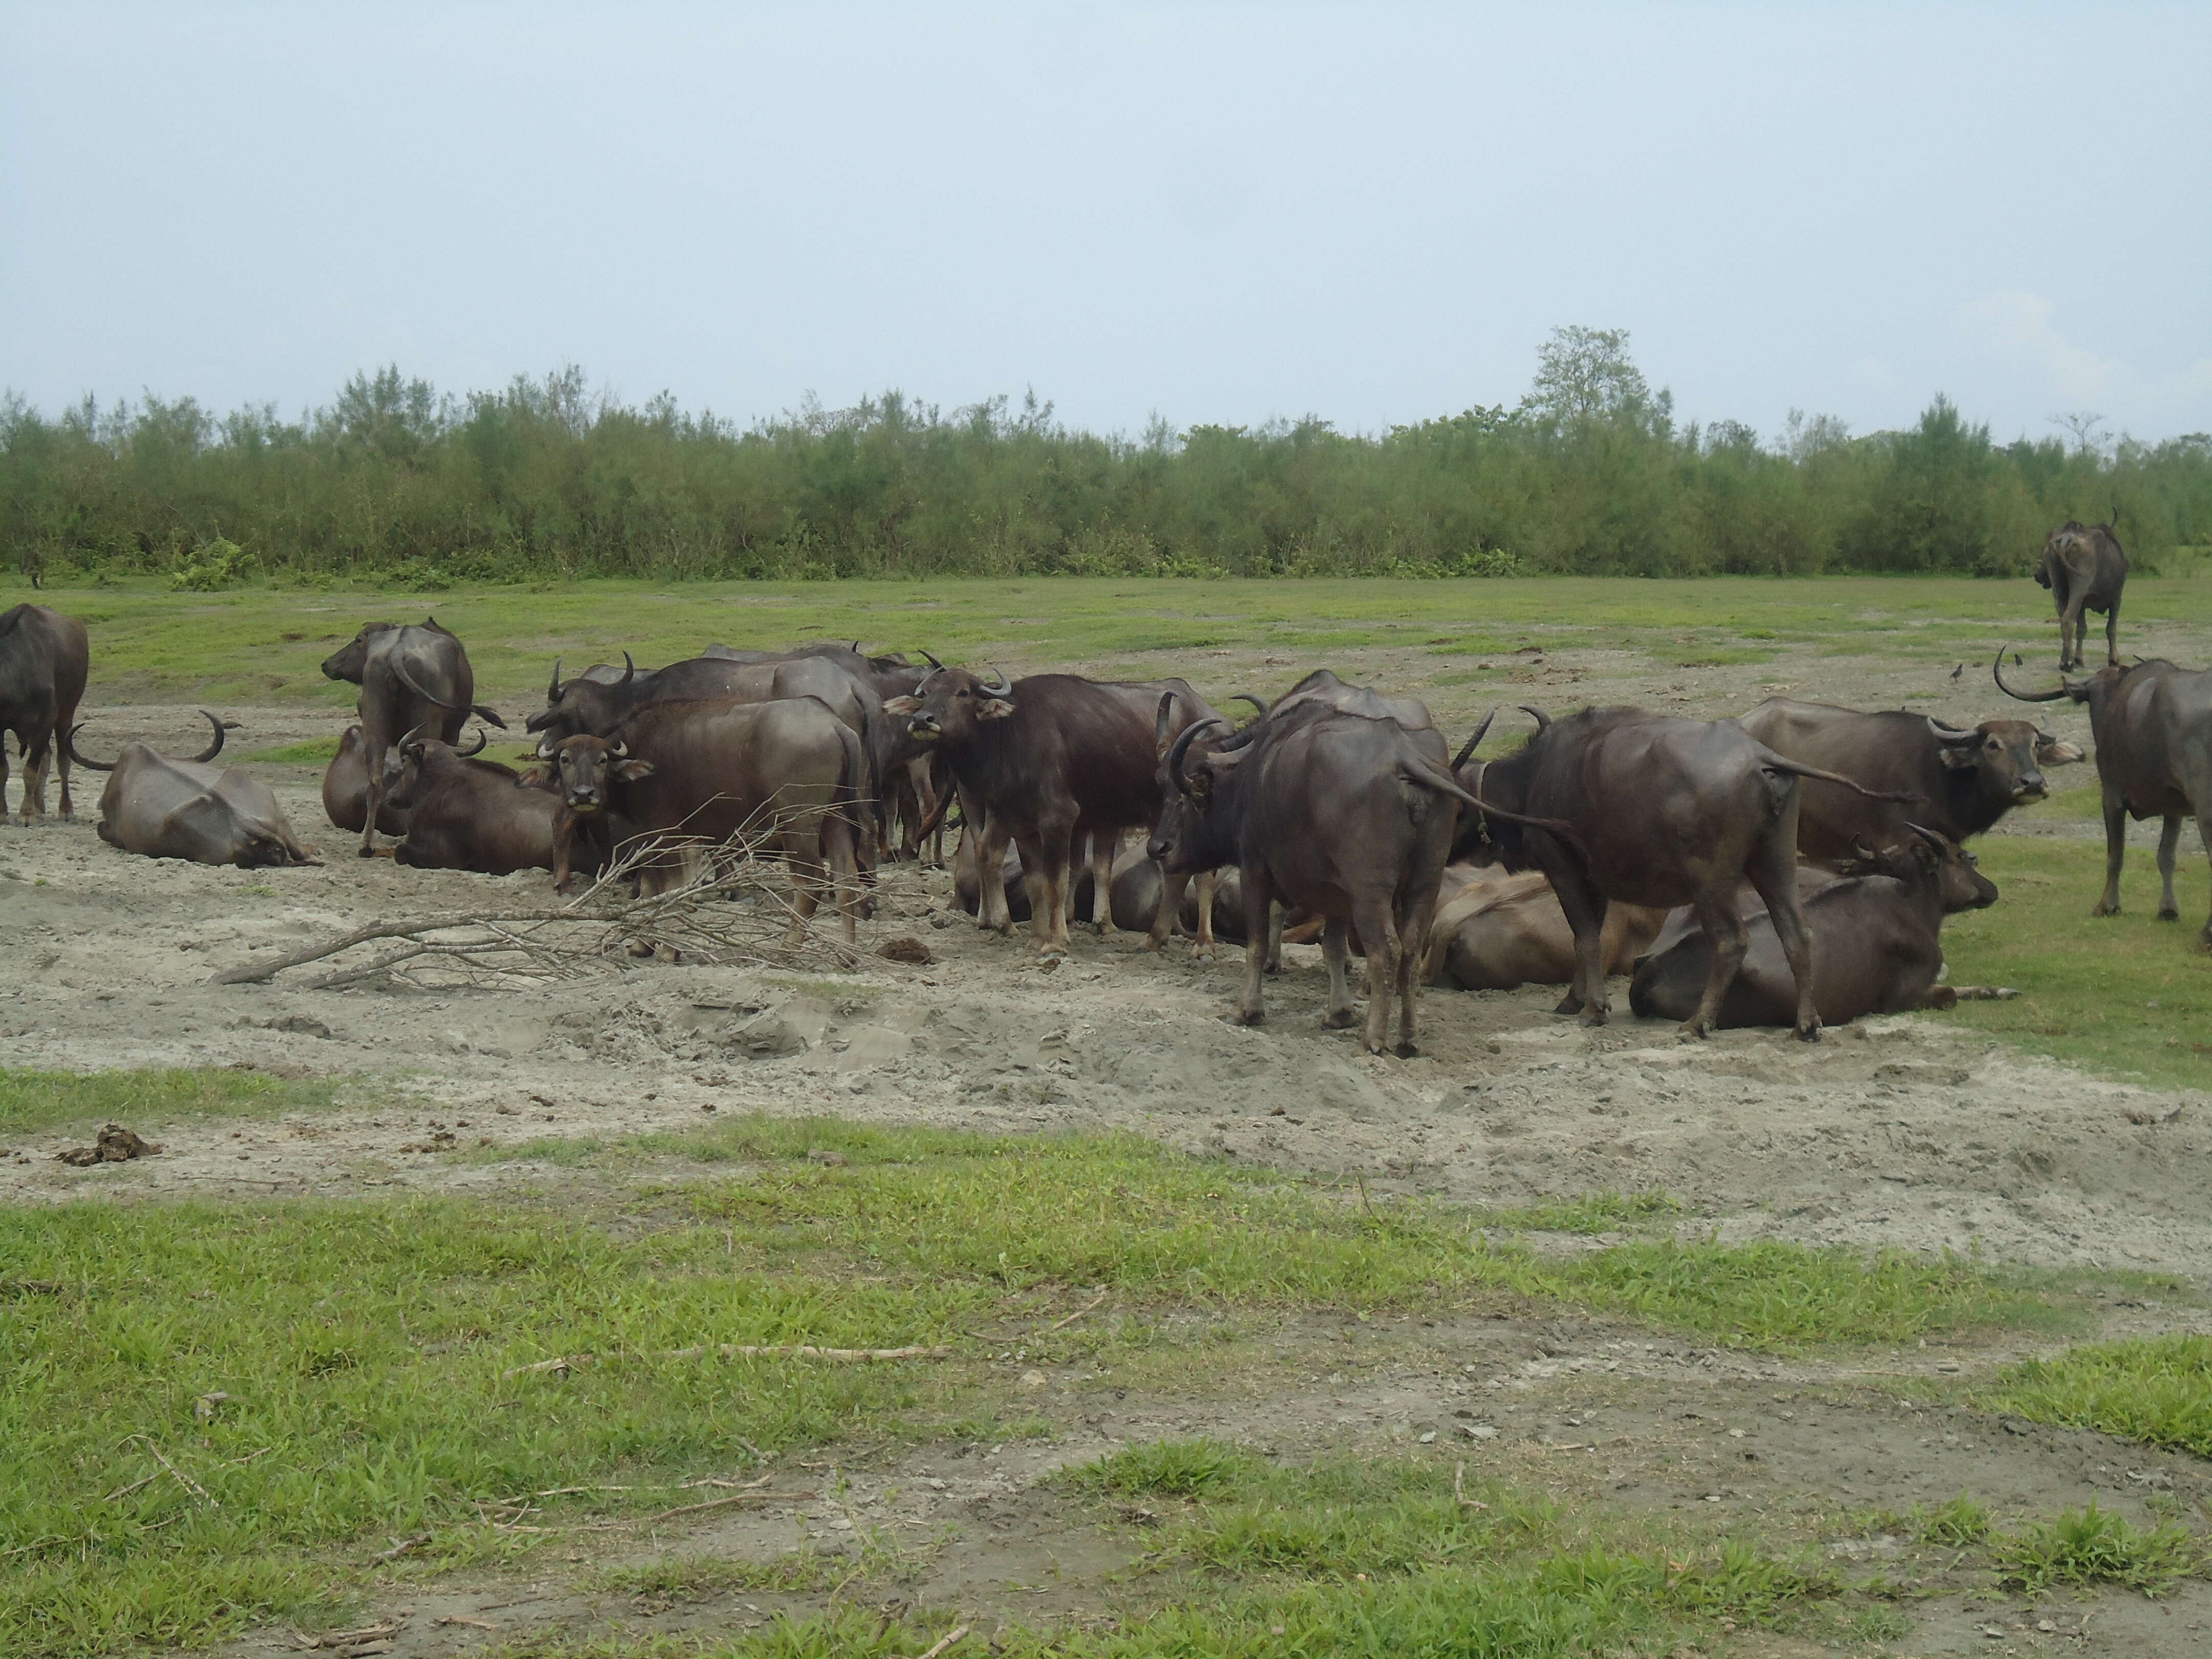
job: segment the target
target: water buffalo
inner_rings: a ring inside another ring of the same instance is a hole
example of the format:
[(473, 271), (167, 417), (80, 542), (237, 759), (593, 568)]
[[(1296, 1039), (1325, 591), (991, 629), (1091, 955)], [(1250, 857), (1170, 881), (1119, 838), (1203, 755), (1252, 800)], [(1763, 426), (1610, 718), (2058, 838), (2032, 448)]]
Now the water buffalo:
[(2106, 616), (2108, 664), (2118, 665), (2117, 630), (2127, 570), (2126, 557), (2109, 523), (2087, 527), (2072, 520), (2048, 535), (2035, 576), (2038, 584), (2052, 592), (2063, 636), (2060, 672), (2084, 666), (2085, 611), (2093, 611)]
[(368, 769), (359, 853), (365, 857), (374, 854), (384, 781), (384, 757), (403, 734), (420, 727), (447, 744), (456, 741), (471, 714), (503, 729), (505, 723), (490, 708), (473, 703), (473, 673), (460, 640), (429, 618), (422, 624), (372, 623), (363, 628), (350, 643), (320, 665), (328, 678), (355, 683), (361, 688), (357, 706)]
[[(909, 734), (942, 757), (955, 777), (969, 823), (978, 825), (981, 868), (994, 867), (1008, 839), (1015, 842), (1031, 879), (1031, 938), (1040, 955), (1063, 956), (1067, 951), (1071, 863), (1077, 836), (1091, 836), (1095, 875), (1111, 863), (1109, 835), (1152, 824), (1159, 810), (1155, 732), (1162, 719), (1179, 731), (1210, 710), (1183, 682), (1101, 683), (1061, 673), (1032, 676), (1014, 683), (957, 668), (933, 669), (918, 691), (885, 706), (905, 720)], [(986, 882), (979, 921), (1004, 933), (1012, 924)], [(1173, 906), (1164, 896), (1163, 915), (1152, 926), (1152, 942), (1164, 939)]]
[[(1434, 732), (1408, 732), (1394, 720), (1346, 714), (1315, 701), (1229, 735), (1224, 723), (1193, 726), (1177, 738), (1164, 763), (1181, 808), (1163, 815), (1150, 848), (1169, 873), (1188, 873), (1233, 862), (1239, 866), (1248, 940), (1267, 937), (1275, 902), (1302, 906), (1326, 918), (1322, 942), (1331, 981), (1325, 1024), (1345, 1028), (1355, 1020), (1346, 972), (1351, 927), (1356, 927), (1365, 948), (1369, 1002), (1362, 1043), (1370, 1053), (1384, 1050), (1394, 994), (1399, 1001), (1397, 1054), (1415, 1054), (1419, 958), (1462, 804), (1473, 801), (1444, 767), (1442, 740)], [(1249, 945), (1236, 1018), (1246, 1024), (1261, 1021), (1264, 951)]]
[(554, 824), (561, 804), (548, 792), (518, 787), (521, 775), (513, 768), (478, 758), (488, 735), (480, 729), (475, 748), (462, 750), (416, 732), (406, 734), (386, 759), (386, 800), (405, 817), (405, 839), (394, 852), (395, 862), (412, 867), (466, 870), (502, 876), (529, 867), (550, 870), (555, 867)]
[[(1956, 994), (1935, 984), (1944, 963), (1939, 933), (1944, 915), (1995, 903), (1998, 892), (1956, 842), (1921, 825), (1907, 824), (1903, 841), (1869, 860), (1866, 872), (1817, 883), (1799, 899), (1810, 933), (1814, 1003), (1823, 1022), (1838, 1025), (1863, 1016), (1952, 1006)], [(1713, 939), (1692, 911), (1677, 911), (1647, 955), (1635, 964), (1630, 1006), (1641, 1018), (1691, 1018), (1702, 1000), (1717, 952)], [(1740, 969), (1731, 979), (1717, 1012), (1722, 1028), (1788, 1025), (1796, 1015), (1797, 988), (1770, 914), (1754, 903), (1733, 912), (1750, 936)]]
[[(1474, 872), (1456, 865), (1447, 869), (1443, 895), (1431, 925), (1424, 973), (1425, 983), (1469, 990), (1513, 989), (1523, 984), (1570, 985), (1576, 977), (1577, 961), (1574, 938), (1548, 882), (1539, 872), (1467, 880)], [(1608, 977), (1626, 972), (1665, 924), (1667, 911), (1626, 903), (1609, 904), (1601, 938), (1602, 972)]]
[(1419, 698), (1386, 696), (1368, 687), (1349, 684), (1325, 668), (1305, 676), (1271, 707), (1256, 697), (1245, 696), (1264, 717), (1271, 713), (1285, 717), (1304, 705), (1317, 704), (1340, 713), (1394, 720), (1407, 732), (1434, 729), (1433, 717), (1427, 705)]
[(21, 603), (0, 614), (0, 817), (4, 817), (8, 765), (3, 738), (10, 731), (15, 734), (24, 768), (19, 808), (23, 823), (46, 814), (45, 781), (58, 733), (61, 735), (59, 817), (65, 820), (74, 817), (66, 736), (85, 688), (88, 670), (88, 640), (83, 623), (42, 605)]
[(100, 802), (97, 833), (104, 842), (131, 854), (245, 868), (314, 863), (299, 843), (270, 788), (236, 766), (218, 769), (208, 763), (222, 750), (226, 723), (202, 710), (216, 730), (210, 746), (191, 760), (169, 760), (140, 742), (126, 744), (114, 763), (93, 762), (74, 750), (74, 730), (64, 738), (76, 764), (110, 774)]
[[(1585, 1024), (1602, 1025), (1609, 1014), (1601, 951), (1608, 905), (1618, 901), (1666, 909), (1689, 903), (1718, 941), (1707, 990), (1684, 1028), (1690, 1036), (1707, 1035), (1747, 945), (1735, 905), (1737, 884), (1747, 879), (1767, 902), (1800, 990), (1796, 1035), (1816, 1040), (1821, 1025), (1813, 994), (1808, 937), (1797, 908), (1796, 881), (1799, 778), (1820, 778), (1857, 790), (1851, 780), (1775, 754), (1732, 720), (1702, 722), (1620, 707), (1588, 709), (1558, 720), (1530, 709), (1540, 729), (1520, 751), (1486, 765), (1469, 760), (1489, 722), (1462, 750), (1455, 769), (1486, 810), (1470, 816), (1454, 857), (1540, 870), (1550, 879), (1577, 942), (1579, 971), (1559, 1012), (1580, 1012)], [(1571, 825), (1580, 846), (1511, 822), (1491, 823), (1492, 805)]]
[(866, 763), (859, 736), (811, 697), (759, 702), (723, 698), (649, 704), (620, 723), (611, 735), (541, 739), (538, 763), (522, 781), (556, 791), (572, 817), (584, 822), (606, 817), (617, 851), (634, 847), (648, 854), (640, 876), (645, 890), (661, 891), (674, 882), (678, 863), (692, 871), (703, 855), (739, 835), (756, 838), (755, 852), (780, 855), (791, 866), (798, 891), (793, 938), (801, 937), (823, 892), (833, 895), (848, 945), (855, 942), (859, 843), (866, 819), (863, 790)]
[[(1127, 847), (1113, 861), (1109, 884), (1110, 914), (1114, 927), (1126, 932), (1148, 932), (1162, 915), (1164, 876), (1145, 845)], [(1219, 873), (1209, 922), (1213, 936), (1231, 945), (1244, 943), (1239, 884), (1234, 867)], [(982, 895), (977, 848), (981, 836), (964, 834), (951, 860), (956, 903), (970, 916), (979, 915)], [(1007, 913), (1015, 923), (1030, 920), (1032, 908), (1017, 848), (1008, 843), (1000, 863), (1000, 882)], [(1181, 902), (1170, 911), (1173, 925), (1195, 939), (1200, 931), (1201, 917), (1196, 883), (1185, 879)], [(1096, 877), (1087, 866), (1074, 874), (1071, 887), (1071, 906), (1079, 915), (1091, 904)]]
[(1797, 847), (1805, 857), (1825, 861), (1846, 860), (1862, 846), (1881, 847), (1896, 842), (1908, 817), (1954, 841), (1981, 834), (2014, 807), (2045, 799), (2047, 790), (2039, 757), (2056, 750), (2059, 740), (2024, 720), (1991, 720), (1970, 729), (1953, 729), (1922, 715), (1900, 711), (1862, 712), (1841, 707), (1775, 698), (1762, 702), (1739, 720), (1754, 739), (1780, 756), (1856, 779), (1867, 787), (1919, 798), (1911, 804), (1878, 799), (1815, 777), (1801, 783)]
[[(368, 747), (361, 725), (348, 726), (337, 751), (325, 772), (320, 794), (327, 818), (335, 828), (350, 833), (359, 833), (366, 823), (368, 775)], [(378, 832), (396, 839), (406, 833), (408, 814), (396, 806), (386, 793), (379, 802)]]
[[(2002, 681), (2003, 651), (2000, 649), (1992, 670), (2000, 690), (2021, 701), (2046, 702), (2064, 698), (2088, 705), (2107, 842), (2107, 882), (2092, 913), (2099, 916), (2118, 914), (2121, 908), (2118, 883), (2125, 854), (2125, 818), (2164, 818), (2157, 859), (2162, 882), (2160, 920), (2179, 920), (2173, 871), (2182, 817), (2194, 816), (2209, 853), (2212, 851), (2212, 672), (2184, 670), (2161, 659), (2124, 668), (2111, 664), (2080, 682), (2062, 681), (2058, 689), (2031, 693), (2014, 690)], [(2212, 949), (2212, 919), (2208, 919), (2199, 943)]]

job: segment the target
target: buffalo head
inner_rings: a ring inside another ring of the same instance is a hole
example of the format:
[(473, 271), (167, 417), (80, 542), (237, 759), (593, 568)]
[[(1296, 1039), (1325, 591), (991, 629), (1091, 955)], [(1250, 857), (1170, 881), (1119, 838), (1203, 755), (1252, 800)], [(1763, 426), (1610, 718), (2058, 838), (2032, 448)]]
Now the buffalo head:
[(1003, 720), (1016, 713), (1011, 682), (995, 670), (988, 679), (963, 668), (936, 668), (921, 681), (915, 692), (888, 700), (883, 704), (887, 714), (906, 717), (908, 733), (916, 741), (954, 749), (963, 748), (975, 741), (986, 723)]
[(332, 680), (361, 684), (364, 675), (369, 647), (379, 635), (396, 631), (402, 624), (389, 623), (378, 623), (365, 625), (349, 643), (324, 660), (320, 666), (323, 674)]
[(2044, 799), (2048, 788), (2039, 767), (2041, 745), (2052, 740), (2030, 723), (2018, 720), (1990, 720), (1971, 729), (1952, 729), (1931, 720), (1929, 727), (1936, 739), (1942, 765), (1951, 772), (1972, 775), (1981, 791), (1998, 810)]
[(584, 733), (557, 739), (549, 736), (541, 741), (536, 751), (538, 764), (520, 775), (520, 786), (544, 788), (557, 794), (571, 812), (582, 817), (606, 811), (612, 783), (638, 781), (654, 774), (653, 763), (631, 757), (625, 743)]
[(559, 659), (556, 659), (548, 690), (546, 708), (526, 719), (526, 731), (542, 734), (555, 743), (574, 736), (607, 730), (630, 710), (629, 691), (637, 674), (633, 657), (625, 651), (625, 669), (619, 678), (603, 679), (590, 672), (562, 681)]

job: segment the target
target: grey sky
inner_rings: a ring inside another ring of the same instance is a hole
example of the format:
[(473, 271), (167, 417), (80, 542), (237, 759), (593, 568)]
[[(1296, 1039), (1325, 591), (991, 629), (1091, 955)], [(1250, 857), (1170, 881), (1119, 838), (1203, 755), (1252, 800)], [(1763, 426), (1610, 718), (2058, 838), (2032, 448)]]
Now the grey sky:
[(1070, 422), (1104, 430), (1309, 414), (1363, 430), (1519, 398), (1552, 325), (1626, 326), (1639, 363), (1691, 417), (1743, 419), (1771, 437), (1792, 406), (1843, 416), (1858, 431), (1905, 423), (1940, 390), (2005, 439), (2084, 407), (2145, 438), (2212, 426), (2212, 6), (1012, 7), (104, 6), (78, 3), (0, 10), (0, 381), (52, 411), (85, 392), (274, 400), (289, 415), (386, 361), (458, 391), (573, 361), (628, 399), (661, 391), (740, 419), (896, 387), (946, 407), (1032, 386)]

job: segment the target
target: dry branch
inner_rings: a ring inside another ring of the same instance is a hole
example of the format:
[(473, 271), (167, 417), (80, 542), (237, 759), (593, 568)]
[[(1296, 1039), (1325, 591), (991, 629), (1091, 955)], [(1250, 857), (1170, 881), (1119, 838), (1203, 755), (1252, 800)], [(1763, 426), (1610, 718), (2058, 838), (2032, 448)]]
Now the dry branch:
[[(713, 1355), (722, 1358), (784, 1358), (855, 1364), (951, 1357), (955, 1351), (950, 1346), (919, 1345), (894, 1348), (842, 1348), (799, 1345), (757, 1345), (708, 1344), (668, 1350), (639, 1351), (630, 1357), (655, 1359), (686, 1359)], [(583, 1352), (546, 1359), (508, 1369), (501, 1373), (502, 1381), (524, 1374), (550, 1371), (564, 1372), (596, 1363), (597, 1355)]]

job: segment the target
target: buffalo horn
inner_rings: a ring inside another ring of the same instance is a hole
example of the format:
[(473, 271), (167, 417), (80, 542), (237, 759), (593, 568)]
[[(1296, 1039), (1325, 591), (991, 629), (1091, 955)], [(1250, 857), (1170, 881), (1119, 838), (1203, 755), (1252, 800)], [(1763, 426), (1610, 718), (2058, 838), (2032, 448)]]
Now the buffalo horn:
[(618, 684), (623, 686), (629, 685), (635, 677), (636, 672), (634, 659), (630, 653), (625, 650), (624, 653), (626, 670), (623, 678)]
[(410, 745), (419, 747), (424, 738), (427, 723), (419, 723), (400, 737), (395, 746), (404, 754)]
[(1188, 796), (1188, 793), (1183, 773), (1183, 763), (1187, 750), (1196, 737), (1207, 729), (1223, 722), (1210, 720), (1194, 723), (1178, 735), (1167, 757), (1170, 778), (1180, 793)]
[(2036, 693), (2024, 693), (2014, 690), (2004, 683), (2002, 670), (2006, 647), (2001, 647), (1993, 663), (1993, 676), (1999, 689), (2015, 700), (2036, 702), (2051, 702), (2072, 696), (2073, 688), (2066, 684), (2062, 674), (2060, 686), (2055, 690)]
[(1264, 717), (1270, 712), (1270, 706), (1266, 701), (1251, 694), (1240, 693), (1233, 695), (1231, 700), (1245, 702), (1253, 706), (1260, 716)]
[(545, 759), (553, 758), (556, 751), (556, 742), (549, 736), (542, 738), (535, 752), (539, 758)]
[(1469, 760), (1486, 735), (1497, 712), (1494, 708), (1485, 718), (1452, 763), (1452, 769), (1455, 773)]
[(472, 757), (482, 752), (488, 744), (489, 737), (489, 728), (480, 724), (477, 730), (477, 741), (473, 748), (466, 750), (455, 750), (456, 755), (464, 758)]
[(1004, 674), (994, 667), (991, 671), (995, 678), (991, 681), (978, 680), (979, 689), (994, 697), (1003, 697), (1010, 695), (1013, 688)]
[(547, 693), (547, 701), (550, 707), (559, 702), (562, 692), (562, 685), (559, 672), (561, 659), (556, 655)]
[(1161, 694), (1156, 713), (1155, 731), (1155, 748), (1166, 741), (1173, 712), (1174, 695), (1171, 691)]
[(1930, 716), (1928, 723), (1932, 732), (1942, 744), (1948, 747), (1969, 745), (1978, 741), (1980, 735), (1978, 731), (1950, 728)]
[(224, 745), (226, 730), (234, 728), (236, 723), (226, 723), (211, 712), (203, 709), (200, 713), (209, 720), (213, 729), (212, 741), (204, 750), (192, 758), (195, 763), (204, 763), (211, 761), (220, 753)]
[(75, 764), (94, 770), (105, 772), (114, 770), (114, 763), (100, 763), (84, 757), (76, 747), (74, 738), (86, 722), (80, 722), (69, 727), (64, 738), (64, 747)]
[(1521, 711), (1528, 714), (1537, 721), (1540, 734), (1553, 723), (1551, 718), (1542, 710), (1528, 705), (1519, 705)]
[(934, 654), (924, 647), (921, 652), (921, 655), (928, 662), (933, 671), (943, 672), (945, 665)]

